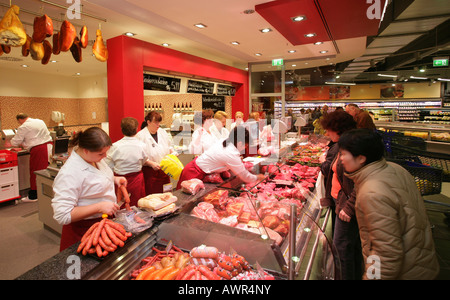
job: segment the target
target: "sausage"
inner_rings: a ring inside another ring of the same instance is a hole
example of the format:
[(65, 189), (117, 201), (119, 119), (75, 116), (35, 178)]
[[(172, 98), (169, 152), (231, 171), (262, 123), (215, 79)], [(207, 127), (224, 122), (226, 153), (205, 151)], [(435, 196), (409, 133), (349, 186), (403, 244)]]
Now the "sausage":
[(154, 280), (157, 275), (163, 270), (165, 269), (158, 269), (160, 270), (156, 270), (150, 274), (150, 275), (146, 277), (146, 280)]
[(106, 244), (101, 236), (100, 236), (99, 240), (99, 244), (97, 244), (106, 251), (109, 252), (114, 252), (117, 248), (117, 246), (113, 245), (115, 246), (110, 246), (106, 245)]
[(93, 246), (97, 246), (98, 244), (98, 242), (102, 229), (103, 231), (104, 225), (106, 223), (106, 219), (103, 219), (98, 226), (94, 232), (93, 242)]
[(169, 266), (161, 270), (157, 275), (158, 276), (155, 276), (154, 280), (162, 280), (162, 278), (170, 272), (174, 270), (176, 268), (172, 265), (170, 266)]
[(180, 279), (183, 280), (187, 280), (191, 278), (191, 277), (195, 275), (196, 271), (197, 271), (196, 268), (193, 268), (191, 269), (185, 273), (185, 275)]
[(123, 185), (121, 185), (120, 184), (119, 189), (122, 191), (124, 199), (126, 204), (128, 203), (129, 205), (130, 201), (130, 200), (128, 192), (126, 189), (127, 188)]
[(117, 230), (124, 235), (126, 235), (126, 231), (123, 225), (122, 225), (111, 220), (107, 219), (107, 224), (111, 227), (109, 228), (113, 228)]
[(118, 238), (115, 234), (112, 229), (107, 222), (104, 227), (109, 237), (114, 244), (118, 246), (123, 247), (124, 244), (123, 241)]
[(190, 251), (190, 255), (193, 257), (198, 258), (208, 258), (217, 259), (218, 257), (218, 249), (215, 247), (205, 247), (201, 246), (199, 247), (195, 247)]
[(181, 269), (179, 273), (177, 275), (175, 279), (176, 280), (181, 280), (181, 278), (191, 269), (196, 267), (193, 265), (189, 265)]
[(225, 279), (229, 280), (233, 277), (232, 276), (231, 272), (228, 271), (220, 267), (219, 267), (215, 269), (216, 274)]
[(220, 280), (220, 277), (209, 269), (209, 268), (203, 265), (199, 265), (198, 268), (199, 272), (203, 275), (209, 280)]
[(117, 237), (121, 240), (124, 241), (128, 240), (127, 239), (127, 237), (120, 232), (114, 228), (112, 228), (112, 230), (116, 236)]
[(222, 268), (226, 270), (231, 271), (235, 268), (234, 267), (232, 263), (231, 259), (227, 259), (226, 257), (221, 257), (218, 261), (218, 265)]
[(103, 229), (101, 233), (101, 237), (105, 244), (109, 246), (113, 246), (114, 245), (111, 240), (108, 236), (105, 229), (103, 227)]
[(151, 266), (147, 268), (140, 272), (136, 278), (136, 280), (142, 280), (146, 278), (148, 276), (153, 272), (156, 270), (154, 266)]
[(87, 237), (91, 236), (90, 235), (99, 224), (99, 222), (98, 222), (94, 224), (86, 231), (86, 232), (83, 236), (81, 240), (82, 241), (84, 241)]
[(175, 278), (178, 274), (181, 271), (178, 269), (176, 269), (166, 274), (162, 279), (163, 280), (171, 280), (175, 279)]
[(92, 245), (93, 239), (95, 232), (96, 228), (93, 233), (92, 233), (87, 241), (85, 246), (82, 252), (83, 255), (86, 255), (90, 249)]

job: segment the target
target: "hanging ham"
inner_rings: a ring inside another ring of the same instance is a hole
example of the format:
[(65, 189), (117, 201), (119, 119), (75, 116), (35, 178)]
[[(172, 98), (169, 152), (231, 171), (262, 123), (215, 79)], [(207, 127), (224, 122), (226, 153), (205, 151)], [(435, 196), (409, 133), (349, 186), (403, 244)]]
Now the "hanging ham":
[(22, 56), (26, 57), (28, 56), (30, 52), (30, 48), (32, 40), (32, 39), (28, 34), (27, 36), (27, 40), (22, 47)]
[(54, 55), (58, 55), (60, 52), (60, 40), (59, 42), (60, 37), (60, 33), (58, 32), (53, 35), (53, 45), (52, 52)]
[(52, 53), (52, 47), (49, 41), (48, 40), (44, 40), (43, 43), (44, 51), (44, 55), (41, 61), (42, 64), (44, 65), (48, 64), (49, 61), (51, 57)]
[(44, 46), (43, 43), (37, 43), (33, 41), (31, 43), (30, 50), (30, 54), (33, 60), (37, 60), (38, 61), (43, 59), (45, 52)]
[(18, 16), (21, 9), (16, 5), (12, 5), (8, 10), (0, 22), (0, 44), (17, 47), (22, 46), (27, 41), (27, 36), (24, 28)]
[(51, 18), (46, 15), (44, 15), (40, 17), (35, 17), (33, 27), (33, 33), (32, 37), (33, 41), (38, 42), (42, 42), (48, 37), (52, 36), (53, 32), (53, 23), (51, 19)]
[(83, 49), (87, 47), (88, 43), (88, 31), (86, 26), (83, 26), (80, 32), (80, 45)]
[(75, 28), (69, 21), (65, 20), (62, 24), (61, 27), (59, 40), (60, 42), (60, 51), (65, 52), (67, 52), (71, 47), (76, 37), (76, 33)]
[(76, 62), (80, 63), (82, 60), (82, 48), (80, 44), (80, 41), (78, 37), (76, 37), (75, 40), (72, 45), (70, 49), (73, 57)]
[(100, 29), (97, 29), (96, 35), (96, 39), (95, 41), (92, 49), (93, 53), (97, 60), (104, 62), (108, 59), (108, 51), (106, 46), (103, 41), (102, 34)]

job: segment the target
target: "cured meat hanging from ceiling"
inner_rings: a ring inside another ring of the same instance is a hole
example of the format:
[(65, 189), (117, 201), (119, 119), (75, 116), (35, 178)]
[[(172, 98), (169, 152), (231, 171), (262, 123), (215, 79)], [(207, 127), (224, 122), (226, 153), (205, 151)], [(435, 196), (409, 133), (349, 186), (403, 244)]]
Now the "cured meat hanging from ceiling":
[(25, 30), (18, 16), (20, 12), (20, 8), (16, 5), (12, 5), (5, 14), (0, 23), (0, 44), (10, 46), (17, 47), (21, 46), (26, 42), (27, 38)]
[[(40, 17), (35, 17), (33, 25), (33, 32), (31, 36), (27, 34), (23, 25), (18, 16), (21, 9), (16, 5), (12, 5), (5, 14), (0, 22), (0, 55), (10, 53), (12, 47), (21, 47), (22, 56), (26, 57), (30, 55), (33, 60), (41, 61), (41, 63), (45, 65), (50, 61), (51, 55), (58, 55), (62, 52), (66, 52), (70, 51), (75, 61), (79, 63), (82, 61), (82, 50), (88, 47), (88, 31), (87, 26), (82, 26), (78, 37), (75, 26), (65, 19), (62, 23), (59, 32), (53, 33), (54, 29), (53, 22), (51, 18), (45, 14)], [(106, 62), (108, 58), (108, 51), (106, 45), (103, 40), (101, 31), (99, 28), (96, 33), (96, 38), (92, 48), (92, 52), (98, 61)], [(46, 39), (52, 37), (52, 44)]]

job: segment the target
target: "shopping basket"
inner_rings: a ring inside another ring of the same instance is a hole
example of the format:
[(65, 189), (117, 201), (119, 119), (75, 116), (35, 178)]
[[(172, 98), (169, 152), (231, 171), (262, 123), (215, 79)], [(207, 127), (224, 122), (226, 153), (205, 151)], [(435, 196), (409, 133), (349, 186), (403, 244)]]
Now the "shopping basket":
[(427, 146), (426, 142), (423, 138), (411, 136), (406, 136), (402, 133), (396, 132), (390, 130), (384, 131), (376, 130), (381, 136), (385, 145), (386, 150), (388, 155), (390, 155), (392, 151), (392, 147), (397, 145), (402, 146), (421, 151), (426, 151)]
[(442, 181), (443, 171), (440, 169), (421, 164), (416, 162), (405, 160), (389, 158), (387, 160), (395, 163), (401, 166), (407, 170), (413, 177), (418, 188), (422, 196), (427, 195), (440, 194), (442, 189)]
[(389, 157), (395, 159), (399, 159), (416, 162), (421, 164), (430, 166), (434, 168), (441, 169), (443, 172), (443, 176), (442, 180), (446, 182), (450, 182), (450, 155), (442, 153), (438, 153), (421, 150), (416, 149), (399, 145), (393, 143), (389, 146), (391, 147)]

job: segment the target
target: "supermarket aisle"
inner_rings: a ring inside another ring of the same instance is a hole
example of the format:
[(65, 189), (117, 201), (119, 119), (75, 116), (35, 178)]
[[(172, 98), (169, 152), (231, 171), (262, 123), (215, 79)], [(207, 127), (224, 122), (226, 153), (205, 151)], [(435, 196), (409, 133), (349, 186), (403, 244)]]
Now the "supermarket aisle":
[[(38, 265), (59, 252), (59, 236), (43, 228), (43, 226), (38, 217), (38, 203), (20, 203), (16, 205), (12, 204), (0, 204), (0, 234), (1, 238), (0, 247), (0, 280), (14, 279), (30, 269)], [(430, 221), (434, 227), (433, 233), (441, 267), (441, 273), (439, 279), (450, 279), (450, 219), (445, 219), (445, 215), (441, 212), (428, 212)], [(450, 183), (444, 183), (441, 196), (437, 198), (436, 196), (427, 196), (426, 199), (434, 200), (442, 202), (447, 200), (450, 205)]]

